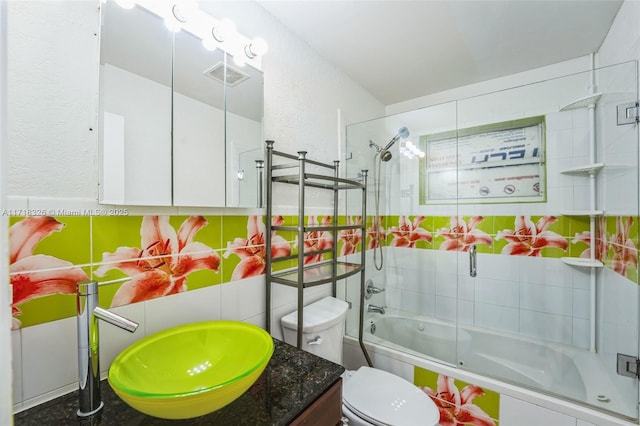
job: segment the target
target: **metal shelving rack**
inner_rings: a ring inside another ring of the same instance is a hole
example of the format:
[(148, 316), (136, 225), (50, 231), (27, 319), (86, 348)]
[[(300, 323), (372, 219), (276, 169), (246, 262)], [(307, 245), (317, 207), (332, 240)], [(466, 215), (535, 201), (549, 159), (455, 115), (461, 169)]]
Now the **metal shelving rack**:
[[(364, 286), (365, 249), (363, 241), (360, 263), (338, 261), (338, 232), (344, 230), (360, 230), (364, 240), (366, 233), (366, 200), (367, 170), (362, 170), (362, 181), (339, 178), (339, 160), (329, 164), (315, 161), (306, 158), (307, 151), (300, 151), (295, 155), (274, 150), (274, 141), (267, 140), (266, 168), (266, 234), (265, 238), (266, 250), (266, 330), (271, 333), (271, 294), (272, 282), (297, 288), (297, 347), (302, 348), (303, 313), (304, 303), (304, 289), (323, 284), (332, 283), (332, 295), (336, 297), (338, 281), (359, 273), (361, 277), (361, 287)], [(273, 183), (289, 184), (298, 186), (298, 222), (296, 226), (275, 226), (270, 222), (273, 215)], [(318, 188), (333, 191), (333, 216), (331, 225), (308, 226), (304, 224), (305, 214), (305, 195), (307, 188)], [(338, 193), (343, 190), (358, 190), (362, 191), (361, 224), (338, 225)], [(272, 231), (290, 231), (297, 232), (298, 254), (273, 258), (270, 250)], [(304, 252), (304, 237), (306, 232), (325, 231), (331, 232), (334, 243), (332, 249)], [(272, 270), (274, 263), (297, 260), (297, 267), (276, 272)], [(308, 265), (304, 264), (305, 256), (331, 254), (330, 259)], [(308, 165), (316, 166), (323, 170), (328, 170), (328, 174), (310, 173), (306, 170)], [(274, 164), (274, 157), (286, 159), (284, 163)]]

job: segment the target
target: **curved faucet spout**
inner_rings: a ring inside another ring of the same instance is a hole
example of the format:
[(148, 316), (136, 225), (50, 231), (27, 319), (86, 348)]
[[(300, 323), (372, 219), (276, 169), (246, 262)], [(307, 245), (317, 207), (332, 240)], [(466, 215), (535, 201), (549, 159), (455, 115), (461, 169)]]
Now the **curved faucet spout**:
[(131, 333), (135, 332), (139, 324), (105, 309), (98, 307), (93, 309), (93, 314), (99, 319), (109, 323)]

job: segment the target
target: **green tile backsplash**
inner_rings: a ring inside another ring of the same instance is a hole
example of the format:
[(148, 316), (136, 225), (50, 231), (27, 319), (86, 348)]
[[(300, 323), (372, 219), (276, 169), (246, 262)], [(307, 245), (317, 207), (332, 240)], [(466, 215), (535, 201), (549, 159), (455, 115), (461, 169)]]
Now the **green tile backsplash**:
[[(183, 291), (188, 291), (265, 273), (264, 233), (266, 229), (263, 216), (112, 216), (10, 217), (10, 258), (14, 300), (14, 327), (25, 327), (75, 315), (75, 282), (84, 279), (116, 282), (100, 288), (101, 305), (105, 307), (139, 301)], [(589, 257), (589, 217), (489, 216), (386, 216), (381, 218), (380, 240), (382, 245), (432, 250), (467, 250), (475, 243), (480, 253), (553, 257)], [(636, 282), (638, 277), (638, 216), (598, 218), (596, 237), (596, 257), (604, 262), (605, 266)], [(363, 239), (359, 231), (347, 230), (338, 233), (337, 241), (324, 231), (308, 233), (306, 246), (337, 247), (339, 254), (357, 253), (362, 249)], [(278, 231), (272, 235), (272, 256), (283, 256), (298, 253), (297, 233)], [(375, 244), (375, 229), (371, 215), (367, 219), (366, 248), (371, 249)], [(274, 216), (274, 223), (297, 225), (297, 216)], [(356, 223), (362, 219), (355, 215), (338, 219), (339, 224)], [(278, 263), (277, 270), (295, 266), (294, 260)], [(322, 223), (323, 217), (305, 217), (305, 223)]]

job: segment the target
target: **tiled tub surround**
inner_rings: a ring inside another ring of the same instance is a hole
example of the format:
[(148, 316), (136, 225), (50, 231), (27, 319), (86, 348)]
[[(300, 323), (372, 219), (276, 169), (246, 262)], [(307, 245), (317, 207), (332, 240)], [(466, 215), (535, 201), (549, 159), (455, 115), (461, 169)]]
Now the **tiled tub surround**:
[(15, 426), (34, 426), (47, 425), (66, 426), (90, 424), (95, 425), (208, 425), (216, 424), (258, 426), (287, 425), (324, 392), (337, 381), (344, 370), (341, 366), (301, 350), (275, 339), (275, 348), (274, 353), (266, 369), (250, 389), (229, 405), (213, 413), (188, 420), (165, 420), (148, 416), (133, 409), (124, 403), (111, 389), (106, 381), (101, 382), (102, 393), (105, 404), (104, 409), (90, 420), (81, 419), (76, 416), (78, 400), (77, 391), (18, 414), (15, 417)]
[[(589, 419), (595, 424), (631, 424), (622, 419), (585, 410), (574, 404), (569, 404), (470, 373), (466, 369), (491, 375), (488, 366), (466, 363), (464, 368), (447, 366), (440, 360), (456, 366), (456, 332), (459, 345), (462, 331), (453, 330), (456, 326), (493, 336), (506, 336), (506, 341), (497, 340), (500, 356), (505, 350), (519, 362), (527, 362), (504, 347), (507, 342), (522, 339), (547, 350), (557, 349), (570, 354), (585, 382), (582, 387), (585, 398), (574, 392), (573, 398), (579, 401), (587, 400), (605, 410), (636, 417), (636, 403), (632, 397), (637, 391), (635, 381), (615, 374), (615, 358), (618, 350), (636, 354), (638, 289), (637, 280), (637, 217), (608, 217), (599, 221), (597, 232), (597, 256), (606, 266), (597, 270), (598, 292), (597, 355), (589, 353), (589, 269), (565, 264), (559, 257), (588, 256), (584, 233), (588, 226), (588, 218), (559, 216), (555, 222), (551, 217), (413, 217), (384, 217), (383, 227), (387, 232), (388, 246), (384, 248), (385, 268), (378, 273), (371, 265), (372, 255), (368, 257), (367, 276), (387, 291), (373, 296), (369, 303), (388, 306), (383, 322), (397, 316), (401, 321), (426, 320), (423, 326), (426, 333), (430, 323), (449, 325), (453, 338), (451, 356), (447, 359), (437, 355), (434, 362), (417, 353), (398, 347), (403, 344), (391, 339), (391, 344), (371, 338), (374, 364), (410, 379), (412, 375), (408, 370), (416, 366), (469, 381), (499, 391), (506, 410), (511, 411), (511, 401), (529, 407), (522, 399), (546, 407), (529, 423), (515, 415), (500, 416), (501, 424), (528, 424), (554, 424), (542, 420), (551, 418), (563, 425), (587, 424), (578, 419)], [(347, 343), (345, 354), (345, 367), (350, 368), (362, 361), (357, 342), (357, 320), (351, 311), (349, 320)], [(468, 248), (472, 242), (478, 245), (478, 275), (474, 278), (469, 276)], [(608, 404), (595, 402), (600, 391), (612, 398)], [(441, 341), (423, 342), (432, 349), (443, 346)], [(393, 328), (394, 339), (401, 330)], [(367, 323), (380, 315), (372, 314)], [(482, 352), (482, 348), (474, 346), (472, 350)], [(410, 341), (425, 340), (414, 336)], [(564, 393), (554, 388), (550, 392)]]
[[(385, 268), (381, 273), (368, 266), (368, 277), (386, 288), (384, 303), (392, 309), (494, 330), (584, 348), (589, 347), (589, 269), (564, 264), (559, 258), (589, 256), (588, 246), (585, 236), (589, 225), (587, 217), (550, 216), (440, 217), (391, 216), (382, 219), (389, 246), (385, 250)], [(602, 292), (601, 303), (619, 303), (618, 318), (610, 321), (626, 324), (634, 324), (631, 317), (636, 310), (637, 273), (638, 217), (607, 217), (598, 223), (596, 256), (606, 267), (597, 271)], [(468, 252), (470, 244), (476, 244), (478, 251), (478, 275), (474, 278), (469, 276)]]

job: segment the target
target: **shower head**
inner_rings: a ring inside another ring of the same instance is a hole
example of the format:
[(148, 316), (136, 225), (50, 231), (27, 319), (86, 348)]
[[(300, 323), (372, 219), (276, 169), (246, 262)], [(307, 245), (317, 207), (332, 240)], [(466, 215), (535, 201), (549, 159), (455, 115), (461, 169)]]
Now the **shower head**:
[(380, 153), (380, 157), (382, 161), (388, 161), (392, 158), (392, 154), (388, 151), (394, 143), (398, 141), (401, 138), (407, 138), (410, 133), (407, 127), (402, 126), (397, 133), (389, 142), (385, 147), (381, 149)]

